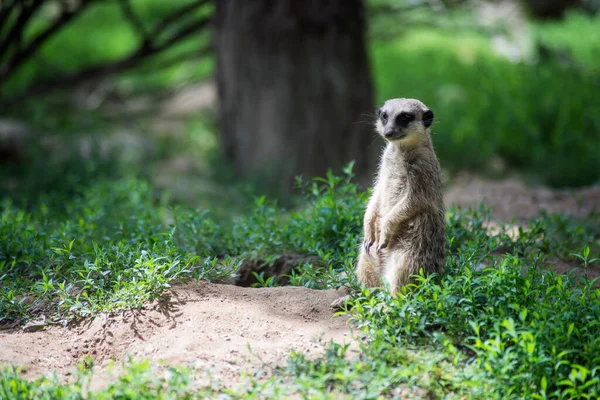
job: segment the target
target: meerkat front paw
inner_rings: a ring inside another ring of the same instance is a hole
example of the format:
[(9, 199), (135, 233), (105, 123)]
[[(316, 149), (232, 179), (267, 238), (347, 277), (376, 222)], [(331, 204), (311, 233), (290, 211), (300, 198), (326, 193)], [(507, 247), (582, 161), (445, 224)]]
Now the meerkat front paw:
[(370, 254), (370, 249), (373, 245), (375, 242), (375, 240), (373, 239), (369, 239), (365, 238), (363, 242), (363, 246), (367, 254)]
[(363, 247), (367, 254), (370, 254), (370, 250), (372, 246), (376, 243), (376, 239), (375, 236), (371, 230), (370, 229), (366, 231), (365, 231), (363, 243)]
[(376, 248), (376, 252), (379, 253), (388, 246), (389, 242), (388, 240), (383, 240), (382, 238), (382, 241), (378, 244)]
[(379, 254), (380, 250), (384, 249), (388, 246), (391, 239), (392, 235), (391, 229), (387, 228), (391, 225), (387, 224), (384, 224), (382, 230), (380, 234), (379, 241), (376, 250)]

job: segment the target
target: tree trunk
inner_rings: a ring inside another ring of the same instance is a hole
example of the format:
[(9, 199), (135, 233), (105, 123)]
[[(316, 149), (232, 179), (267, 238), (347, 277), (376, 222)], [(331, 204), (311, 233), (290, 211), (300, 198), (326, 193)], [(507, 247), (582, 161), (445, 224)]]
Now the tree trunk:
[(373, 113), (372, 90), (365, 40), (366, 18), (362, 0), (245, 0), (216, 0), (216, 38), (218, 92), (220, 99), (220, 129), (222, 149), (226, 157), (232, 161), (239, 175), (260, 177), (263, 182), (278, 185), (278, 189), (285, 191), (290, 188), (295, 175), (315, 176), (324, 174), (329, 167), (338, 172), (341, 167), (352, 160), (356, 161), (355, 171), (359, 177), (365, 177), (372, 167), (373, 157), (368, 157), (368, 148), (373, 139), (373, 130), (368, 115)]
[(523, 0), (526, 6), (535, 18), (542, 19), (556, 19), (561, 18), (568, 9), (571, 8), (581, 7), (583, 4), (582, 0)]

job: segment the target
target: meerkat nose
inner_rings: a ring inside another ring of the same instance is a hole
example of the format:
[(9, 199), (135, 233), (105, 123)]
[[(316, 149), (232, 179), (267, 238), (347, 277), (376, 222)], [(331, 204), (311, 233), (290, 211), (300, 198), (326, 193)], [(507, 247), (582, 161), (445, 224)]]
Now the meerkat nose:
[(394, 131), (390, 129), (390, 130), (385, 131), (385, 134), (384, 132), (385, 137), (390, 137), (394, 135)]

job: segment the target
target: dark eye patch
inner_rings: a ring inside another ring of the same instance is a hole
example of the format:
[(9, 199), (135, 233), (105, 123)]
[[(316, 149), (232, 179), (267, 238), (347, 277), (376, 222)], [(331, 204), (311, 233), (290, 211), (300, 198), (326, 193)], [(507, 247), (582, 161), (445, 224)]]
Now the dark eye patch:
[(381, 111), (380, 109), (381, 121), (385, 124), (386, 124), (388, 120), (388, 114), (385, 112), (381, 112)]
[(414, 113), (406, 112), (401, 112), (396, 118), (396, 125), (401, 126), (406, 126), (412, 121), (416, 118), (415, 117)]

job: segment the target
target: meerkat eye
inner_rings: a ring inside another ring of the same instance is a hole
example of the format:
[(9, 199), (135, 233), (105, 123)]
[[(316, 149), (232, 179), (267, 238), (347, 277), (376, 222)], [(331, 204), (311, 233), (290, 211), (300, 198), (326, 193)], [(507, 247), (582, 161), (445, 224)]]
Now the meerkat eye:
[(381, 119), (384, 124), (387, 123), (388, 119), (388, 114), (386, 112), (382, 112), (381, 115)]

